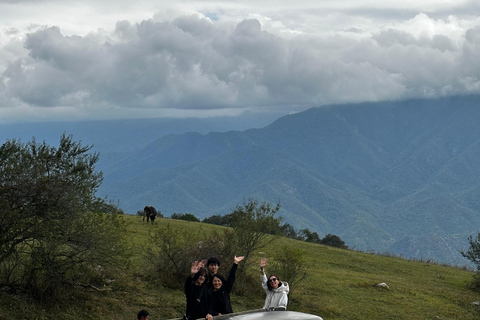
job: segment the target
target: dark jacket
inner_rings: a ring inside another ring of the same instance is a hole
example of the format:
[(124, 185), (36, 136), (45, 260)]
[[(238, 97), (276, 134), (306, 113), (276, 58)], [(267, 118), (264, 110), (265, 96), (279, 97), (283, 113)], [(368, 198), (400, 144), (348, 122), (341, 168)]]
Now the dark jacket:
[(212, 296), (210, 292), (205, 285), (196, 286), (191, 277), (188, 277), (185, 283), (186, 310), (186, 316), (190, 319), (194, 320), (195, 319), (205, 318), (207, 314), (212, 314)]
[(233, 264), (233, 265), (226, 280), (220, 275), (216, 275), (222, 282), (222, 287), (217, 291), (213, 291), (213, 285), (211, 282), (210, 285), (212, 286), (211, 291), (213, 302), (213, 315), (233, 313), (232, 306), (231, 308), (230, 294), (232, 290), (235, 281), (235, 277), (236, 271), (238, 267), (238, 264)]

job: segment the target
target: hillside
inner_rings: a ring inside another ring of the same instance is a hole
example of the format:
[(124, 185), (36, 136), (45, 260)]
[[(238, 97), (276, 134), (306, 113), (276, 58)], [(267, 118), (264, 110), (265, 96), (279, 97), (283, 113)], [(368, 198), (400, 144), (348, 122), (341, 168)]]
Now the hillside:
[(125, 212), (134, 213), (148, 203), (154, 205), (167, 216), (175, 212), (191, 212), (201, 219), (214, 214), (226, 214), (248, 197), (282, 204), (280, 215), (297, 229), (308, 228), (322, 235), (330, 233), (338, 235), (351, 247), (366, 251), (386, 252), (418, 259), (432, 259), (452, 264), (465, 264), (458, 251), (466, 248), (468, 236), (476, 234), (480, 228), (480, 202), (477, 197), (480, 186), (480, 173), (476, 167), (480, 153), (480, 96), (470, 96), (431, 100), (419, 100), (326, 106), (283, 117), (260, 129), (202, 134), (194, 133), (164, 136), (142, 149), (115, 159), (102, 162), (100, 168), (106, 175), (99, 193), (118, 200)]
[[(421, 262), (417, 262), (339, 249), (281, 238), (262, 251), (269, 259), (269, 265), (274, 264), (281, 249), (286, 246), (292, 249), (302, 252), (308, 278), (300, 284), (290, 296), (289, 310), (299, 311), (321, 315), (325, 320), (346, 319), (422, 319), (478, 319), (480, 311), (478, 306), (473, 306), (472, 302), (480, 300), (480, 294), (476, 294), (466, 288), (466, 283), (471, 280), (472, 273), (461, 269)], [(90, 287), (78, 288), (79, 292), (66, 298), (62, 303), (56, 301), (50, 305), (37, 303), (24, 297), (21, 292), (14, 295), (0, 290), (0, 319), (11, 319), (12, 314), (21, 319), (74, 319), (79, 320), (96, 319), (133, 319), (137, 311), (145, 307), (150, 313), (152, 319), (166, 319), (180, 317), (185, 307), (181, 289), (168, 289), (155, 279), (155, 274), (146, 274), (148, 263), (143, 256), (143, 245), (149, 239), (148, 234), (154, 227), (141, 222), (141, 217), (124, 216), (128, 227), (127, 237), (132, 245), (130, 264), (102, 286), (100, 291)], [(258, 278), (257, 263), (263, 255), (257, 253), (246, 267), (255, 287), (258, 280), (258, 290), (250, 296), (240, 295), (235, 291), (231, 298), (235, 312), (260, 308), (264, 298)], [(198, 232), (220, 230), (220, 227), (198, 223), (163, 219), (158, 219), (156, 227), (163, 227), (167, 224), (180, 231), (194, 230)], [(377, 287), (382, 282), (389, 284), (389, 289)], [(279, 269), (277, 275), (283, 277)]]

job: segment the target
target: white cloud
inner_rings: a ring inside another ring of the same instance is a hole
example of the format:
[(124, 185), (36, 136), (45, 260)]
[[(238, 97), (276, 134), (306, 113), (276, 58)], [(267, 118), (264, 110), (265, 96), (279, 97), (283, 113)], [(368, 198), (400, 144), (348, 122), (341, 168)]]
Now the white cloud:
[[(93, 118), (112, 118), (154, 116), (209, 116), (217, 114), (238, 114), (241, 110), (272, 109), (292, 112), (320, 104), (439, 96), (468, 93), (480, 93), (480, 19), (466, 14), (456, 16), (447, 11), (463, 13), (470, 2), (431, 1), (415, 1), (402, 18), (401, 11), (405, 2), (391, 2), (388, 7), (375, 1), (358, 2), (302, 1), (294, 6), (289, 2), (278, 2), (273, 10), (267, 10), (269, 1), (255, 7), (248, 2), (195, 2), (195, 7), (182, 4), (159, 9), (161, 2), (124, 2), (131, 15), (106, 1), (94, 8), (90, 2), (75, 3), (73, 8), (62, 2), (44, 1), (43, 5), (47, 10), (40, 20), (19, 19), (18, 27), (10, 17), (0, 36), (0, 121), (16, 120), (21, 115), (32, 119)], [(0, 1), (0, 8), (19, 15), (41, 9), (32, 3), (26, 5)], [(91, 16), (91, 20), (78, 20), (75, 10)], [(412, 10), (422, 10), (412, 15)], [(108, 18), (100, 19), (107, 12)]]

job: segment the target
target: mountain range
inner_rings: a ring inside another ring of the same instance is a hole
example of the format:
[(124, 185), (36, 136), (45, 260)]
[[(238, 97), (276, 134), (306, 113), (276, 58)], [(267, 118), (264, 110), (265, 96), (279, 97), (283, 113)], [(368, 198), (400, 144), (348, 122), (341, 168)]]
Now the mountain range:
[[(225, 215), (249, 198), (281, 204), (281, 210), (276, 214), (299, 230), (306, 228), (324, 235), (329, 233), (340, 236), (350, 248), (460, 265), (468, 263), (458, 252), (468, 248), (468, 237), (477, 234), (480, 228), (480, 201), (478, 197), (480, 186), (480, 96), (459, 96), (449, 98), (322, 106), (281, 117), (267, 125), (252, 129), (209, 132), (172, 132), (159, 125), (141, 126), (139, 120), (122, 122), (122, 126), (111, 125), (107, 134), (92, 136), (92, 129), (77, 132), (74, 138), (80, 139), (89, 132), (88, 142), (93, 141), (101, 155), (97, 168), (104, 173), (104, 181), (97, 194), (119, 201), (119, 206), (128, 213), (135, 213), (146, 205), (153, 205), (166, 216), (175, 213), (192, 213), (201, 219), (216, 214)], [(99, 124), (87, 123), (99, 131)]]

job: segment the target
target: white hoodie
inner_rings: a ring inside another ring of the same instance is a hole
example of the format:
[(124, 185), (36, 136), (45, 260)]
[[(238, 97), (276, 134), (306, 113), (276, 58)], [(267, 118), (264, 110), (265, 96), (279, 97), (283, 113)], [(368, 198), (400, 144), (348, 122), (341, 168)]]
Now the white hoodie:
[(281, 282), (284, 284), (276, 289), (269, 290), (267, 284), (267, 277), (265, 274), (261, 275), (262, 287), (264, 288), (266, 295), (265, 304), (263, 309), (266, 309), (282, 307), (286, 308), (287, 306), (288, 300), (289, 286), (287, 282)]

